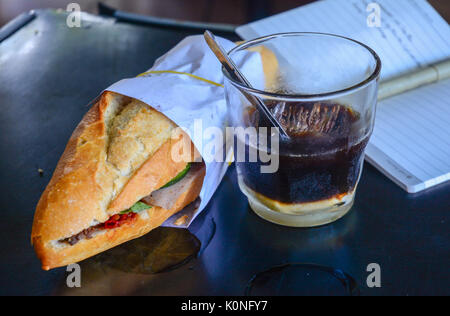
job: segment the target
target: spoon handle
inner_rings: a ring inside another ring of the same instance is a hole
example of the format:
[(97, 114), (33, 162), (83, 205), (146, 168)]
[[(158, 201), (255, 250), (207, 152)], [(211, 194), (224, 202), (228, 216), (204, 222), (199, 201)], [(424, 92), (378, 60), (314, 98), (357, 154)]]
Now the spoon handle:
[[(250, 83), (243, 75), (238, 69), (232, 60), (215, 39), (214, 35), (210, 31), (206, 30), (204, 34), (205, 39), (208, 45), (230, 76), (235, 80), (246, 85), (248, 88), (253, 88)], [(270, 111), (261, 99), (255, 96), (246, 93), (245, 95), (248, 100), (259, 110), (264, 113), (264, 114), (271, 124), (273, 126), (278, 128), (281, 134), (285, 137), (290, 138), (286, 132), (279, 122), (275, 119)]]

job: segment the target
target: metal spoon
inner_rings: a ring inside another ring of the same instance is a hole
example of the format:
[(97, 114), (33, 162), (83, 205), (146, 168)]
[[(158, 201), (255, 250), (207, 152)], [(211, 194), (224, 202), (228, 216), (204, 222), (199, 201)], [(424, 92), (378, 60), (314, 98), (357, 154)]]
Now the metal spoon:
[[(208, 45), (230, 76), (232, 78), (237, 81), (246, 85), (247, 87), (252, 88), (251, 84), (249, 82), (238, 69), (234, 63), (228, 55), (216, 40), (214, 36), (210, 31), (206, 30), (204, 34), (204, 37)], [(270, 111), (261, 99), (253, 95), (245, 94), (245, 95), (250, 102), (257, 107), (258, 110), (263, 113), (268, 120), (271, 125), (278, 128), (282, 136), (289, 138), (288, 134), (286, 132), (279, 122), (275, 119)]]

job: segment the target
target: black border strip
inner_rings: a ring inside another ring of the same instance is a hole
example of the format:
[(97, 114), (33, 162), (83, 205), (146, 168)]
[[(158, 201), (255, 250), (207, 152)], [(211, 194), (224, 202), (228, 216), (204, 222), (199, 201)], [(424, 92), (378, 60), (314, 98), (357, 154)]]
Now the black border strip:
[(204, 31), (208, 29), (215, 32), (224, 33), (231, 33), (235, 35), (235, 30), (237, 26), (229, 24), (205, 23), (171, 19), (154, 17), (121, 11), (108, 6), (100, 2), (98, 4), (98, 11), (99, 15), (114, 17), (117, 21), (137, 24), (159, 26), (159, 27), (176, 29), (200, 31)]

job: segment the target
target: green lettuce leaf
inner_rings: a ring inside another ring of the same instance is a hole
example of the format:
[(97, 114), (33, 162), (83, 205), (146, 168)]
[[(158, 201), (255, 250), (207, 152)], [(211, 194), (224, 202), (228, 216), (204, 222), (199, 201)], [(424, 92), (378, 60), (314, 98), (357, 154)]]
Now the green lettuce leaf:
[(186, 176), (186, 175), (189, 171), (191, 167), (191, 163), (188, 163), (184, 169), (177, 175), (171, 180), (159, 189), (170, 187), (168, 186), (170, 186), (178, 182)]
[(152, 207), (142, 202), (139, 201), (135, 203), (131, 208), (121, 212), (118, 214), (126, 214), (131, 212), (136, 213), (138, 213), (144, 210), (150, 209)]

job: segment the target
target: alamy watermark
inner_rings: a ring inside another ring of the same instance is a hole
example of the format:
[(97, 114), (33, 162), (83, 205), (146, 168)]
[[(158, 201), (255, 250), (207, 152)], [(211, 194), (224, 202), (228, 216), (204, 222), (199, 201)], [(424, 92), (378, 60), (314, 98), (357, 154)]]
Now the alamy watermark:
[(366, 21), (367, 21), (367, 26), (371, 28), (375, 27), (380, 28), (381, 26), (381, 7), (378, 3), (374, 2), (367, 4), (366, 10), (369, 14)]
[(73, 28), (75, 27), (80, 28), (81, 26), (81, 8), (79, 4), (77, 3), (69, 3), (66, 9), (67, 12), (71, 12), (67, 15), (66, 23), (69, 28)]
[(80, 288), (81, 286), (81, 269), (80, 265), (75, 263), (76, 264), (71, 264), (67, 266), (66, 271), (66, 272), (70, 272), (66, 279), (66, 283), (67, 287), (72, 288)]
[(367, 287), (372, 288), (381, 288), (381, 268), (379, 264), (375, 263), (370, 263), (367, 267), (366, 271), (370, 273), (366, 279), (366, 283)]
[[(203, 129), (203, 121), (200, 119), (195, 119), (192, 130), (182, 127), (175, 128), (172, 132), (172, 139), (179, 139), (181, 134), (186, 133), (192, 139), (201, 155), (198, 159), (203, 159), (206, 163), (217, 162), (233, 162), (226, 154), (230, 149), (234, 149), (234, 162), (247, 162), (260, 163), (260, 173), (274, 173), (278, 171), (279, 165), (279, 143), (280, 137), (278, 129), (274, 127), (269, 128), (267, 127), (227, 127), (224, 129), (212, 126)], [(184, 161), (189, 162), (193, 156), (192, 148), (188, 142), (176, 142), (171, 150), (171, 159), (175, 162), (179, 162)]]

